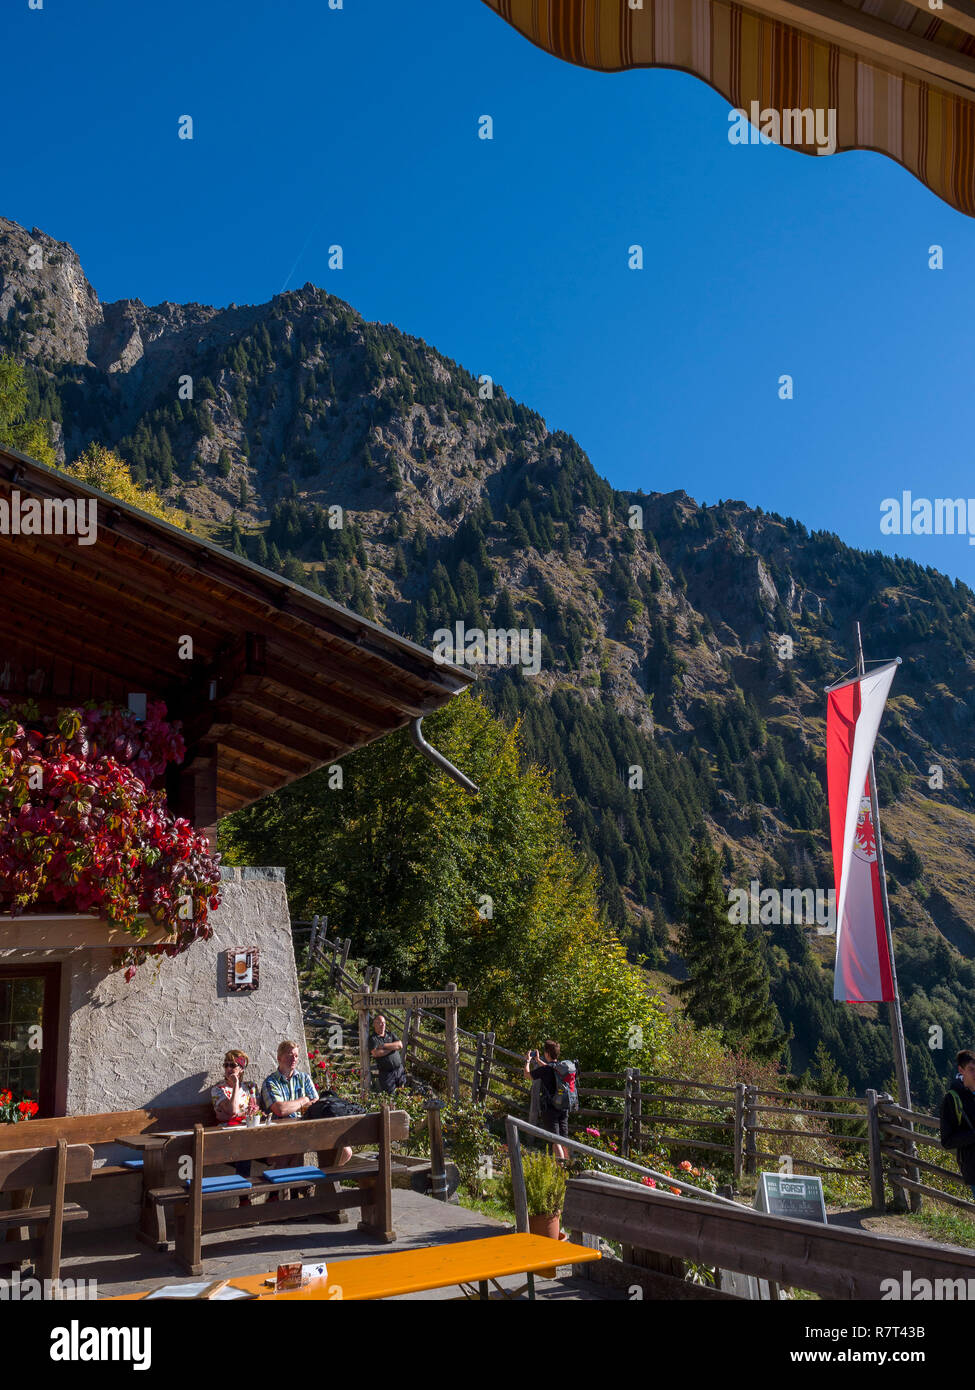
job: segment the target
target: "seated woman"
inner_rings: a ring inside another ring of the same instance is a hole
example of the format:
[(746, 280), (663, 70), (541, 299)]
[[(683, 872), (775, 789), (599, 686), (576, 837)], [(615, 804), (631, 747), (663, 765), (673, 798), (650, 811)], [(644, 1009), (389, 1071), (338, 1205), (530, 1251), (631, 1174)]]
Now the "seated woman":
[[(217, 1120), (221, 1123), (243, 1123), (248, 1115), (257, 1108), (255, 1093), (244, 1088), (243, 1071), (249, 1063), (248, 1055), (239, 1049), (231, 1049), (226, 1053), (223, 1063), (224, 1082), (212, 1087), (210, 1094)], [(250, 1160), (232, 1163), (234, 1170), (244, 1179), (250, 1180), (251, 1165)], [(240, 1197), (240, 1206), (250, 1206), (250, 1196), (245, 1194)]]

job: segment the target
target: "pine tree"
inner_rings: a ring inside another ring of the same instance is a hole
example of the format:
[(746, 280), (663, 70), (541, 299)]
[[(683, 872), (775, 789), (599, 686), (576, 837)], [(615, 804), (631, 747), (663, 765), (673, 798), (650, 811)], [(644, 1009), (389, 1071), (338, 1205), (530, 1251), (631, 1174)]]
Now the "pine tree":
[(769, 997), (769, 974), (756, 944), (748, 940), (744, 924), (734, 922), (722, 887), (719, 857), (707, 839), (700, 840), (694, 851), (684, 894), (680, 946), (688, 971), (688, 978), (676, 987), (694, 1024), (701, 1027), (710, 1026), (720, 1030), (726, 1044), (758, 1058), (769, 1059), (779, 1057), (788, 1038), (777, 1031), (777, 1017)]
[(518, 617), (511, 595), (507, 588), (503, 588), (495, 605), (494, 618), (496, 626), (502, 629), (511, 629), (517, 625)]

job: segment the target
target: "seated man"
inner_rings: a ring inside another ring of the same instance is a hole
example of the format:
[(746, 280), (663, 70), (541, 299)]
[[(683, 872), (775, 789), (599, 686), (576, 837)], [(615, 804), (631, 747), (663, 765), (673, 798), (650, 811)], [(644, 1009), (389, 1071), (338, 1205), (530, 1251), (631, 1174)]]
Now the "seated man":
[(401, 1040), (394, 1039), (388, 1036), (386, 1018), (381, 1012), (374, 1017), (372, 1034), (369, 1039), (369, 1051), (372, 1058), (376, 1059), (377, 1063), (379, 1089), (389, 1094), (406, 1085), (407, 1077), (401, 1051), (403, 1045)]
[[(275, 1120), (290, 1121), (302, 1118), (307, 1110), (319, 1099), (319, 1093), (309, 1074), (296, 1070), (299, 1054), (298, 1047), (293, 1041), (285, 1040), (280, 1043), (277, 1052), (278, 1070), (267, 1077), (262, 1088), (262, 1104)], [(336, 1167), (346, 1163), (353, 1157), (351, 1147), (343, 1147), (336, 1157)], [(303, 1160), (300, 1155), (279, 1159), (277, 1167), (299, 1166)]]

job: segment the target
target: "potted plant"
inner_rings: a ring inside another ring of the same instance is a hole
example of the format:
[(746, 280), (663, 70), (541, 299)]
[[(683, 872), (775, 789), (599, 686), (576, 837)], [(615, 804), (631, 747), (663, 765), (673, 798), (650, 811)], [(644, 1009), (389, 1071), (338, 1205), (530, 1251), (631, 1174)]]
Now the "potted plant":
[[(561, 1239), (560, 1223), (566, 1185), (566, 1170), (548, 1153), (523, 1152), (522, 1161), (528, 1216), (529, 1232), (556, 1240)], [(509, 1168), (505, 1182), (505, 1193), (508, 1205), (514, 1209), (513, 1187)], [(537, 1271), (544, 1277), (556, 1278), (555, 1267)]]

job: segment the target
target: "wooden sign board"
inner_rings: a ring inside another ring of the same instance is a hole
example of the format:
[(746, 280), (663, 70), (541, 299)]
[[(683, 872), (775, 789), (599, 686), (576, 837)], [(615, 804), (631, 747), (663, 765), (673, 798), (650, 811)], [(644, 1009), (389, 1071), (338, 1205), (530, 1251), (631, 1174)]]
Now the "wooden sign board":
[(761, 1172), (755, 1205), (757, 1209), (771, 1214), (827, 1224), (827, 1219), (821, 1178), (813, 1176), (802, 1176), (777, 1173)]
[(468, 1002), (468, 992), (461, 990), (451, 991), (406, 992), (357, 992), (352, 995), (352, 1004), (358, 1009), (380, 1010), (384, 1008), (398, 1008), (405, 1007), (426, 1009), (452, 1007), (465, 1007)]

